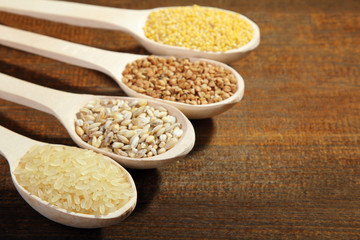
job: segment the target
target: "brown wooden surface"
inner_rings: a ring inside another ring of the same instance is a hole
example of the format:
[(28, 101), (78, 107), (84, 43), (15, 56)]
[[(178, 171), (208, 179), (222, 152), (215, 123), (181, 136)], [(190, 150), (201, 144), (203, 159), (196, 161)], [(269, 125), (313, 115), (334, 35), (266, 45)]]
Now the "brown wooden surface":
[[(162, 168), (149, 170), (130, 170), (137, 185), (139, 200), (135, 211), (121, 224), (103, 229), (85, 230), (70, 228), (50, 221), (31, 209), (18, 194), (12, 184), (6, 160), (0, 156), (0, 239), (259, 239), (360, 239), (360, 29), (360, 2), (356, 0), (314, 0), (198, 1), (77, 0), (77, 2), (132, 9), (144, 9), (153, 7), (195, 4), (225, 8), (244, 14), (258, 23), (262, 34), (261, 45), (243, 60), (231, 64), (245, 79), (246, 88), (244, 100), (228, 112), (210, 119), (192, 121), (197, 135), (196, 145), (191, 153), (181, 161)], [(44, 86), (72, 92), (111, 95), (124, 95), (112, 79), (101, 73), (69, 65), (27, 53), (0, 46), (0, 72)], [(0, 12), (0, 24), (14, 27), (104, 49), (135, 53), (147, 53), (133, 38), (121, 32), (84, 28)], [(0, 124), (16, 132), (40, 141), (70, 145), (75, 145), (61, 125), (53, 116), (0, 99)]]

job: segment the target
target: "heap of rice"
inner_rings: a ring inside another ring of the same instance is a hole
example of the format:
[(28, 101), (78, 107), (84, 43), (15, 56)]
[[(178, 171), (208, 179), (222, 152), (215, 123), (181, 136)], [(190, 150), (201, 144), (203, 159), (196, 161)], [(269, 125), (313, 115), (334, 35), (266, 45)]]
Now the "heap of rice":
[(125, 171), (118, 167), (106, 157), (93, 151), (72, 147), (44, 145), (42, 146), (35, 146), (28, 151), (21, 159), (14, 173), (19, 184), (32, 194), (37, 196), (55, 206), (72, 212), (96, 215), (104, 215), (116, 211), (124, 205), (136, 194), (136, 190), (131, 185)]

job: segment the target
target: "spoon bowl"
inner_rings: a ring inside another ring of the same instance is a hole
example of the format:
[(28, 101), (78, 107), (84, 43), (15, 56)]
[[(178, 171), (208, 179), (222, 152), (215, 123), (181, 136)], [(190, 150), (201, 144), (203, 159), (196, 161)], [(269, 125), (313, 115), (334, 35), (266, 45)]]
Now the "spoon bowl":
[[(260, 30), (256, 23), (245, 16), (237, 13), (240, 17), (250, 23), (254, 31), (252, 40), (245, 45), (235, 49), (224, 52), (215, 52), (195, 50), (183, 47), (172, 46), (159, 43), (149, 39), (145, 35), (143, 29), (150, 13), (165, 8), (158, 8), (143, 10), (135, 10), (115, 8), (76, 3), (72, 3), (60, 1), (54, 1), (34, 0), (30, 1), (24, 0), (14, 0), (10, 1), (4, 1), (0, 3), (0, 10), (59, 22), (75, 25), (123, 31), (131, 35), (150, 52), (157, 55), (178, 56), (194, 57), (211, 59), (227, 63), (235, 61), (240, 59), (259, 45), (260, 41)], [(218, 9), (222, 11), (229, 12), (228, 10)]]
[(170, 105), (160, 102), (152, 100), (147, 100), (148, 105), (155, 107), (163, 107), (168, 110), (169, 114), (175, 117), (180, 124), (183, 134), (175, 146), (164, 153), (150, 157), (138, 158), (126, 157), (99, 149), (83, 141), (75, 131), (75, 125), (76, 115), (82, 107), (86, 105), (89, 101), (99, 99), (120, 99), (125, 101), (138, 100), (138, 98), (123, 97), (103, 96), (84, 94), (75, 94), (52, 89), (40, 86), (0, 73), (0, 98), (40, 110), (53, 115), (62, 123), (75, 143), (80, 147), (89, 149), (103, 154), (119, 162), (122, 166), (130, 168), (143, 169), (156, 168), (180, 159), (190, 152), (195, 143), (195, 134), (193, 126), (186, 116), (178, 109)]
[[(78, 213), (66, 211), (51, 204), (32, 194), (21, 186), (18, 182), (15, 175), (13, 172), (18, 165), (20, 160), (26, 153), (31, 148), (36, 145), (51, 145), (46, 143), (33, 140), (18, 134), (0, 126), (0, 154), (6, 158), (10, 167), (10, 171), (13, 183), (19, 193), (26, 202), (33, 208), (41, 214), (51, 220), (68, 226), (80, 228), (97, 228), (104, 227), (116, 224), (123, 220), (128, 216), (129, 216), (136, 206), (137, 198), (137, 194), (134, 195), (126, 204), (116, 211), (103, 216), (98, 216), (87, 214)], [(115, 165), (123, 170), (136, 194), (136, 189), (135, 184), (130, 174), (121, 166), (108, 157), (104, 157), (108, 160), (114, 162)], [(60, 145), (50, 144), (54, 146), (62, 146)]]
[(167, 101), (142, 94), (136, 92), (121, 81), (123, 77), (122, 73), (127, 64), (134, 62), (135, 60), (148, 57), (146, 55), (142, 55), (114, 52), (95, 48), (65, 41), (37, 34), (0, 25), (0, 44), (61, 61), (67, 63), (99, 71), (104, 73), (113, 78), (123, 91), (129, 96), (133, 97), (151, 99), (172, 105), (178, 108), (190, 119), (198, 119), (209, 118), (224, 112), (232, 107), (242, 99), (244, 92), (244, 81), (240, 74), (232, 68), (224, 63), (213, 60), (194, 58), (190, 58), (191, 61), (199, 61), (203, 60), (211, 63), (215, 65), (219, 65), (232, 72), (237, 80), (237, 89), (233, 96), (217, 103), (198, 105), (194, 105), (172, 101)]
[[(191, 119), (200, 119), (209, 118), (220, 114), (228, 110), (241, 101), (244, 95), (244, 81), (240, 75), (234, 69), (223, 63), (213, 60), (193, 58), (188, 58), (192, 61), (205, 61), (224, 68), (230, 70), (237, 80), (237, 89), (235, 93), (230, 97), (220, 102), (215, 103), (195, 105), (174, 101), (160, 99), (156, 98), (156, 101), (160, 101), (174, 106), (183, 112), (187, 116)], [(121, 81), (121, 87), (125, 93), (129, 96), (148, 99), (154, 99), (153, 97), (143, 94), (139, 93), (134, 90), (130, 88)]]

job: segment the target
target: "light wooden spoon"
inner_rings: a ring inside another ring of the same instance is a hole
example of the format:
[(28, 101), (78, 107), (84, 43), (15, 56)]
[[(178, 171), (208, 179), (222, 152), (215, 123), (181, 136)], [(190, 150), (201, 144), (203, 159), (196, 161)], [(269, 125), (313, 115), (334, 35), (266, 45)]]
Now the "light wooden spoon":
[[(79, 228), (98, 228), (113, 225), (125, 219), (135, 208), (137, 200), (137, 194), (136, 194), (122, 207), (116, 211), (103, 216), (98, 216), (87, 214), (76, 213), (67, 211), (54, 206), (32, 194), (21, 186), (18, 182), (13, 172), (16, 168), (20, 160), (28, 151), (32, 147), (36, 145), (43, 145), (48, 143), (36, 141), (18, 134), (0, 126), (0, 154), (6, 158), (9, 164), (12, 180), (17, 190), (25, 201), (33, 208), (41, 214), (51, 220), (66, 225)], [(122, 167), (118, 163), (114, 163), (125, 172), (127, 177), (135, 192), (136, 193), (136, 189), (135, 184), (130, 174)], [(111, 159), (106, 157), (107, 160), (112, 161)]]
[[(190, 57), (206, 58), (228, 63), (238, 60), (245, 56), (248, 52), (254, 49), (259, 45), (260, 39), (260, 31), (258, 25), (248, 18), (240, 14), (235, 13), (250, 23), (254, 31), (254, 35), (251, 41), (242, 47), (224, 52), (206, 52), (192, 49), (161, 44), (146, 38), (143, 29), (145, 23), (150, 13), (161, 8), (142, 10), (133, 10), (107, 7), (59, 1), (30, 0), (0, 0), (0, 10), (24, 15), (81, 26), (117, 30), (125, 32), (131, 35), (147, 49), (151, 53), (159, 55), (185, 56)], [(230, 12), (230, 11), (219, 9), (220, 10)]]
[(75, 127), (76, 113), (91, 100), (98, 99), (121, 99), (126, 101), (130, 101), (137, 98), (105, 96), (100, 96), (84, 94), (77, 94), (65, 92), (44, 87), (29, 83), (7, 75), (0, 73), (0, 98), (40, 110), (53, 115), (62, 123), (75, 143), (81, 147), (93, 150), (108, 156), (120, 163), (123, 167), (142, 169), (155, 168), (180, 159), (190, 152), (194, 145), (195, 141), (195, 134), (193, 126), (183, 113), (173, 106), (152, 100), (148, 100), (148, 105), (156, 107), (161, 106), (167, 109), (170, 115), (173, 115), (181, 125), (183, 131), (183, 135), (175, 146), (164, 153), (155, 156), (143, 158), (137, 158), (125, 157), (99, 149), (83, 141), (75, 132)]
[[(209, 118), (224, 112), (231, 108), (242, 99), (244, 92), (244, 80), (234, 69), (227, 65), (216, 61), (208, 60), (204, 60), (228, 69), (233, 73), (237, 80), (237, 89), (234, 95), (220, 102), (200, 105), (195, 105), (153, 98), (147, 95), (138, 93), (130, 88), (122, 82), (122, 73), (128, 63), (130, 63), (138, 59), (148, 57), (143, 55), (113, 52), (73, 43), (41, 35), (0, 25), (0, 44), (36, 54), (79, 66), (92, 69), (97, 70), (106, 74), (113, 78), (126, 94), (133, 97), (152, 99), (173, 105), (182, 111), (189, 119), (196, 119)], [(192, 62), (193, 61), (202, 59), (191, 58)]]

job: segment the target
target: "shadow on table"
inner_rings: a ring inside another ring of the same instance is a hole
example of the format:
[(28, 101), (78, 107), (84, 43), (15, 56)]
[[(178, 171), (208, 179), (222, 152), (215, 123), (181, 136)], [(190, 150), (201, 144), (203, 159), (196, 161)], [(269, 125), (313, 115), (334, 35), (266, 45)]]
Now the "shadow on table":
[[(143, 46), (138, 43), (129, 48), (128, 46), (124, 47), (119, 46), (117, 49), (116, 49), (112, 51), (124, 53), (128, 53), (142, 55), (152, 55), (152, 53), (148, 52)], [(134, 41), (136, 41), (135, 38)]]
[(129, 174), (130, 173), (133, 178), (136, 185), (138, 196), (137, 206), (136, 207), (134, 211), (136, 212), (140, 212), (144, 210), (147, 206), (149, 204), (150, 204), (153, 198), (159, 190), (159, 186), (161, 179), (159, 178), (159, 174), (157, 169), (128, 169)]
[(101, 239), (101, 229), (81, 229), (65, 226), (52, 221), (44, 217), (29, 206), (21, 197), (16, 190), (14, 186), (10, 184), (11, 182), (10, 171), (7, 175), (2, 177), (7, 184), (0, 187), (3, 189), (0, 193), (1, 197), (0, 204), (0, 235), (2, 239), (78, 239)]
[(191, 122), (194, 128), (196, 138), (194, 147), (190, 153), (188, 154), (190, 155), (194, 152), (201, 151), (208, 145), (211, 140), (212, 137), (214, 132), (214, 122), (212, 118), (209, 118), (205, 119), (197, 119), (191, 120)]
[[(30, 128), (26, 128), (25, 126), (21, 126), (16, 120), (17, 119), (12, 119), (6, 116), (1, 112), (0, 113), (0, 126), (7, 128), (7, 129), (23, 136), (26, 137), (30, 138), (34, 140), (43, 142), (51, 144), (59, 144), (71, 146), (77, 146), (70, 137), (60, 138), (56, 138), (52, 137), (45, 133), (38, 130), (33, 131), (32, 132)], [(65, 128), (64, 131), (66, 131)]]

